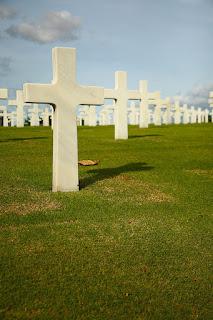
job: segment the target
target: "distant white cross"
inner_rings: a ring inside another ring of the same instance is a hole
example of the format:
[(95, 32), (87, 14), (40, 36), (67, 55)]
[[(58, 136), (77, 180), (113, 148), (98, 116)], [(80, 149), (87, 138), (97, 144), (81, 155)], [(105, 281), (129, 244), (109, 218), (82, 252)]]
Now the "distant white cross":
[(148, 92), (148, 81), (146, 80), (140, 80), (139, 83), (139, 94), (138, 98), (140, 99), (140, 110), (139, 127), (142, 128), (148, 128), (149, 122), (149, 112), (148, 108), (150, 104), (154, 104), (159, 97), (160, 94), (159, 91), (155, 92)]
[(16, 106), (16, 123), (17, 127), (24, 127), (24, 108), (25, 104), (24, 102), (23, 91), (21, 90), (16, 90), (16, 99), (14, 100), (8, 100), (8, 105), (11, 106)]
[(104, 103), (104, 92), (103, 88), (80, 86), (76, 80), (76, 50), (73, 48), (53, 48), (53, 80), (51, 84), (24, 84), (24, 91), (25, 101), (37, 103), (47, 103), (53, 105), (54, 109), (53, 145), (53, 184), (52, 188), (54, 192), (59, 191), (66, 192), (79, 190), (78, 167), (77, 125), (76, 118), (76, 106), (83, 104), (100, 105)]
[(104, 98), (107, 99), (111, 99), (115, 100), (115, 115), (114, 119), (115, 123), (115, 139), (128, 139), (128, 125), (127, 110), (128, 100), (133, 100), (137, 99), (138, 95), (138, 94), (137, 90), (128, 90), (127, 83), (127, 73), (124, 71), (119, 71), (115, 72), (115, 88), (113, 89), (104, 89)]

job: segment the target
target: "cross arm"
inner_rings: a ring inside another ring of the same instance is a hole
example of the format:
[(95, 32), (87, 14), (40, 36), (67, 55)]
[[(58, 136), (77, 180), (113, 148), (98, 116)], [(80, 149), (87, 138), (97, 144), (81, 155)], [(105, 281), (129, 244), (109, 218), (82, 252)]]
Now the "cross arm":
[(100, 105), (104, 104), (104, 88), (100, 87), (91, 86), (85, 87), (87, 86), (81, 86), (80, 89), (80, 99), (79, 104), (86, 105)]
[(112, 89), (104, 89), (104, 98), (107, 99), (117, 99), (117, 97), (116, 90)]
[(141, 99), (141, 95), (139, 91), (135, 90), (129, 90), (128, 93), (128, 99), (131, 100), (140, 100)]
[(17, 101), (15, 100), (8, 100), (8, 105), (11, 106), (16, 106), (17, 105)]
[(158, 91), (154, 92), (148, 93), (148, 99), (151, 100), (160, 99), (160, 93), (161, 92)]
[(35, 84), (25, 83), (23, 87), (24, 97), (24, 101), (28, 103), (46, 103), (53, 104), (55, 103), (54, 98), (54, 85), (44, 84)]

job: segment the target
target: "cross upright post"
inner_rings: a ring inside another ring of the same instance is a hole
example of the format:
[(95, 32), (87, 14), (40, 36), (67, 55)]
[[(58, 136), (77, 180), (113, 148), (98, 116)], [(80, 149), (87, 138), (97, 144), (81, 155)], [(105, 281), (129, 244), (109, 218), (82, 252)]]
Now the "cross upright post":
[(148, 128), (149, 122), (148, 105), (149, 105), (148, 100), (148, 81), (146, 80), (140, 80), (139, 85), (139, 90), (141, 95), (140, 104), (140, 110), (139, 123), (139, 127), (142, 128)]
[(139, 83), (139, 92), (140, 106), (139, 125), (140, 128), (148, 128), (149, 124), (149, 108), (148, 110), (149, 104), (151, 104), (157, 99), (158, 99), (159, 94), (158, 90), (157, 92), (148, 92), (148, 81), (146, 80), (140, 80)]
[(53, 144), (53, 178), (52, 189), (54, 192), (59, 191), (66, 192), (79, 190), (78, 167), (77, 125), (76, 118), (76, 109), (78, 105), (86, 105), (90, 104), (95, 105), (100, 105), (104, 103), (104, 92), (103, 88), (82, 86), (77, 83), (76, 78), (76, 50), (73, 48), (53, 48), (53, 80), (51, 84), (24, 84), (24, 91), (25, 101), (29, 102), (38, 103), (51, 104), (54, 109)]
[(119, 71), (115, 72), (115, 88), (113, 89), (104, 89), (104, 98), (107, 99), (111, 99), (115, 100), (115, 134), (115, 139), (128, 139), (128, 127), (127, 108), (128, 100), (132, 100), (137, 99), (138, 95), (138, 92), (134, 90), (128, 90), (127, 83), (127, 72), (123, 71)]

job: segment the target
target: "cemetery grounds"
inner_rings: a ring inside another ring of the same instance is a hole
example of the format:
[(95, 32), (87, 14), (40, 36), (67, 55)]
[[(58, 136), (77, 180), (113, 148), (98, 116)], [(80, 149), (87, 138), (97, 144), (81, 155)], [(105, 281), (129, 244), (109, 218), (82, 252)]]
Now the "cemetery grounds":
[(0, 319), (130, 319), (152, 320), (167, 319), (213, 319), (211, 304), (211, 255), (212, 223), (210, 219), (212, 211), (213, 171), (213, 128), (212, 124), (196, 124), (190, 125), (151, 127), (147, 129), (140, 129), (135, 126), (129, 126), (129, 140), (115, 141), (113, 127), (78, 127), (79, 160), (85, 159), (100, 160), (98, 166), (88, 167), (79, 167), (81, 192), (72, 193), (51, 193), (52, 167), (52, 132), (50, 128), (41, 127), (9, 128), (0, 128), (0, 159), (1, 169), (0, 176), (1, 260)]

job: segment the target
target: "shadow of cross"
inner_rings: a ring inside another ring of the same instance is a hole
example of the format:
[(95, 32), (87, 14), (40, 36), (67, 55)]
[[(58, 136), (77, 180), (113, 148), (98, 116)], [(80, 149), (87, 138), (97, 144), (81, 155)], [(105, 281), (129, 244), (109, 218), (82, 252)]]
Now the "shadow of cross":
[(76, 116), (76, 107), (79, 105), (86, 105), (91, 104), (96, 105), (100, 105), (104, 103), (104, 89), (96, 87), (88, 87), (79, 85), (76, 80), (76, 50), (73, 48), (54, 48), (52, 52), (53, 64), (53, 79), (51, 84), (24, 84), (24, 98), (26, 102), (50, 104), (53, 106), (54, 110), (53, 143), (53, 176), (52, 189), (54, 192), (59, 191), (66, 192), (79, 190), (78, 167), (77, 129)]
[(88, 170), (87, 173), (92, 174), (80, 180), (80, 187), (81, 189), (85, 188), (89, 185), (91, 185), (99, 181), (111, 178), (113, 178), (123, 173), (132, 172), (139, 172), (152, 170), (154, 168), (153, 166), (149, 166), (147, 163), (143, 162), (138, 162), (134, 163), (130, 163), (123, 165), (119, 167), (109, 168), (98, 169)]

